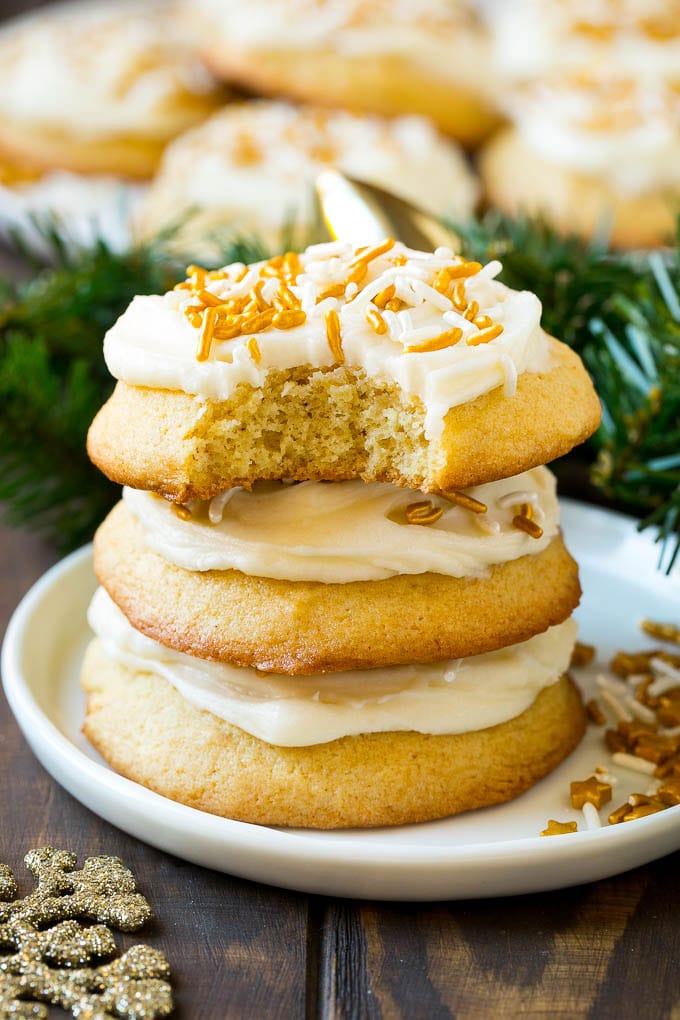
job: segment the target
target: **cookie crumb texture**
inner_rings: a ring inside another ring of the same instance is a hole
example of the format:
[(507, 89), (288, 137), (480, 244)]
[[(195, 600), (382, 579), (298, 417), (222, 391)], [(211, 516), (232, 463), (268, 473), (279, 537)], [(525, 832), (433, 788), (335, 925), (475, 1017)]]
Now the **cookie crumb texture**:
[(551, 340), (551, 369), (544, 373), (522, 373), (512, 399), (499, 388), (448, 411), (441, 439), (428, 441), (424, 433), (425, 409), (420, 399), (405, 394), (397, 384), (368, 377), (362, 370), (348, 368), (270, 370), (261, 389), (241, 383), (228, 401), (216, 402), (174, 391), (132, 386), (119, 382), (114, 393), (95, 418), (88, 437), (88, 451), (95, 464), (116, 483), (163, 493), (177, 500), (208, 499), (227, 488), (261, 479), (323, 479), (335, 481), (359, 477), (430, 491), (464, 488), (519, 473), (559, 457), (587, 438), (599, 425), (600, 405), (578, 356), (564, 344)]

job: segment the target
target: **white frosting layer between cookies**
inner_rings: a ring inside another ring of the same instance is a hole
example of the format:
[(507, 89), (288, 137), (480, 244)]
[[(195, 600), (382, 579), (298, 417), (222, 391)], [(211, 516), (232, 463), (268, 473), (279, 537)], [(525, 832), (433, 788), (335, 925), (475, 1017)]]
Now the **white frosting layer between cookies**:
[(214, 82), (173, 29), (167, 5), (156, 0), (142, 4), (127, 0), (121, 3), (68, 3), (8, 23), (0, 33), (0, 113), (25, 127), (56, 130), (88, 138), (138, 134), (148, 138), (165, 138), (197, 120), (195, 111), (182, 111), (182, 97), (202, 95), (215, 89)]
[(283, 746), (311, 746), (348, 736), (375, 732), (408, 731), (436, 734), (452, 734), (488, 728), (518, 716), (532, 704), (539, 692), (558, 680), (568, 667), (576, 635), (576, 624), (571, 619), (525, 642), (498, 651), (461, 660), (304, 677), (284, 676), (202, 660), (169, 649), (135, 631), (102, 588), (97, 590), (87, 618), (111, 659), (137, 671), (156, 674), (170, 683), (188, 701), (268, 743)]
[[(328, 343), (325, 314), (337, 310), (346, 364), (378, 380), (397, 383), (404, 393), (420, 398), (425, 408), (425, 434), (429, 440), (441, 436), (447, 411), (501, 386), (512, 396), (519, 373), (547, 371), (550, 365), (550, 342), (540, 326), (541, 303), (533, 293), (512, 290), (494, 279), (502, 265), (494, 261), (464, 282), (466, 298), (479, 304), (479, 315), (486, 314), (504, 330), (492, 341), (469, 347), (467, 342), (479, 329), (454, 308), (451, 300), (431, 287), (436, 272), (453, 264), (452, 252), (439, 248), (435, 254), (412, 251), (399, 244), (371, 262), (360, 292), (350, 283), (344, 299), (329, 297), (317, 302), (321, 290), (346, 279), (356, 251), (344, 241), (309, 247), (300, 257), (304, 271), (290, 287), (308, 316), (303, 325), (281, 331), (271, 326), (264, 331), (213, 344), (209, 360), (196, 360), (198, 333), (184, 314), (188, 291), (174, 290), (162, 296), (138, 296), (104, 338), (104, 354), (111, 374), (131, 385), (181, 391), (218, 401), (228, 400), (240, 383), (261, 387), (270, 369), (291, 369), (299, 366), (330, 367), (338, 362)], [(229, 266), (226, 278), (209, 283), (209, 290), (224, 299), (246, 295), (259, 279), (261, 264), (257, 264), (239, 281), (243, 265)], [(366, 321), (366, 313), (378, 293), (392, 284), (409, 307), (399, 312), (384, 311), (387, 331), (380, 336)], [(444, 349), (419, 354), (406, 349), (457, 327), (463, 332), (461, 341)], [(265, 282), (263, 297), (275, 294), (280, 282), (274, 278)], [(254, 334), (261, 358), (254, 360), (247, 345)], [(399, 255), (407, 259), (403, 265), (394, 264)]]
[(427, 119), (415, 116), (391, 119), (294, 106), (281, 102), (261, 102), (231, 105), (173, 143), (165, 153), (162, 166), (149, 195), (148, 216), (153, 223), (158, 205), (158, 214), (176, 221), (183, 209), (216, 210), (232, 216), (242, 230), (250, 224), (267, 230), (281, 229), (286, 223), (311, 224), (315, 217), (314, 181), (324, 166), (335, 166), (350, 176), (387, 189), (437, 215), (463, 219), (471, 214), (478, 196), (478, 185), (457, 145), (441, 136)]
[[(146, 544), (168, 561), (190, 571), (235, 569), (249, 575), (299, 581), (338, 583), (383, 579), (399, 574), (435, 573), (458, 577), (482, 576), (494, 565), (543, 551), (558, 532), (558, 506), (553, 475), (543, 466), (514, 477), (466, 490), (469, 494), (489, 507), (486, 513), (479, 515), (438, 497), (405, 490), (387, 483), (365, 483), (360, 480), (329, 484), (309, 481), (294, 485), (257, 483), (252, 493), (236, 488), (206, 504), (192, 504), (193, 519), (180, 520), (170, 503), (155, 494), (125, 488), (123, 501), (144, 528)], [(426, 499), (445, 512), (433, 525), (406, 525), (404, 511), (409, 504)], [(511, 525), (514, 516), (523, 502), (531, 503), (534, 519), (544, 532), (537, 540)]]

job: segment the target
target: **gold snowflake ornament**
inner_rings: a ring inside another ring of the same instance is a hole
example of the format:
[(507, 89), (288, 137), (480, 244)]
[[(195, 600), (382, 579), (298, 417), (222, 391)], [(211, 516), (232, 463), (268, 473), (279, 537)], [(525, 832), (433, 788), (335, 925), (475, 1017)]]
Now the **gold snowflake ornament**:
[(81, 871), (75, 871), (76, 855), (52, 848), (43, 848), (28, 852), (24, 861), (36, 880), (36, 890), (20, 900), (12, 871), (0, 863), (0, 1020), (42, 1020), (48, 1016), (47, 1004), (58, 1006), (82, 1020), (155, 1020), (169, 1015), (173, 1008), (169, 966), (163, 953), (146, 945), (136, 945), (111, 963), (101, 963), (117, 955), (117, 946), (110, 926), (124, 932), (136, 931), (152, 918), (146, 899), (137, 890), (134, 877), (118, 857), (88, 857)]

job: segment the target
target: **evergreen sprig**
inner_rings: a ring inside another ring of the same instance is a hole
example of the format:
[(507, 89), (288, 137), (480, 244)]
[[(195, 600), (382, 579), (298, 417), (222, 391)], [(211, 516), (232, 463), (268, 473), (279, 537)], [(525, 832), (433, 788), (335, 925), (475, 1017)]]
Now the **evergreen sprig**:
[[(102, 356), (102, 338), (137, 293), (162, 293), (184, 276), (185, 262), (171, 255), (163, 242), (141, 247), (123, 255), (113, 252), (101, 241), (93, 251), (73, 251), (65, 246), (54, 230), (48, 236), (53, 264), (22, 284), (0, 281), (0, 497), (6, 521), (13, 525), (30, 527), (47, 535), (60, 551), (67, 551), (87, 540), (120, 493), (88, 460), (84, 443), (90, 422), (114, 386)], [(256, 242), (233, 241), (222, 252), (223, 261), (252, 260), (263, 256)]]
[[(502, 279), (514, 288), (534, 290), (542, 301), (544, 328), (579, 351), (590, 371), (604, 406), (603, 426), (589, 443), (592, 483), (604, 498), (645, 518), (640, 525), (657, 524), (670, 564), (680, 549), (680, 248), (647, 256), (614, 257), (602, 244), (561, 237), (540, 221), (489, 214), (482, 220), (456, 227), (467, 255), (484, 261), (498, 257), (503, 263)], [(163, 241), (117, 255), (101, 242), (93, 251), (72, 253), (52, 234), (53, 264), (22, 285), (0, 280), (0, 498), (9, 522), (42, 530), (64, 551), (87, 539), (119, 493), (87, 460), (84, 445), (88, 424), (113, 387), (101, 355), (102, 337), (136, 293), (162, 293), (183, 276), (185, 263), (172, 256)], [(251, 261), (266, 255), (257, 241), (229, 241), (218, 261)]]
[(664, 564), (669, 570), (680, 551), (680, 245), (668, 252), (614, 256), (601, 244), (561, 237), (538, 219), (510, 219), (492, 212), (480, 222), (459, 227), (466, 254), (485, 260), (496, 257), (504, 263), (501, 278), (513, 288), (535, 290), (543, 304), (543, 327), (579, 352), (590, 372), (603, 405), (603, 422), (587, 448), (593, 452), (591, 482), (607, 500), (643, 518), (641, 527), (658, 524)]

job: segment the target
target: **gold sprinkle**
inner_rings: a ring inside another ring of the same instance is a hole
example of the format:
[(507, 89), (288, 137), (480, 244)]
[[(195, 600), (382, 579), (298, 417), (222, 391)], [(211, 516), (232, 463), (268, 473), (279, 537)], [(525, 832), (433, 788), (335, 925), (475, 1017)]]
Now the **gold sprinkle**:
[(210, 355), (213, 338), (213, 333), (217, 312), (214, 306), (206, 309), (200, 329), (197, 349), (196, 354), (196, 360), (200, 362), (207, 361)]
[(204, 306), (214, 307), (218, 307), (224, 304), (225, 300), (207, 290), (204, 289), (199, 291), (197, 296)]
[(406, 305), (401, 299), (394, 297), (387, 301), (385, 306), (386, 310), (393, 312), (398, 312), (403, 309)]
[(365, 313), (365, 317), (367, 322), (377, 334), (384, 335), (387, 331), (387, 324), (378, 310), (374, 308), (368, 307)]
[(350, 268), (362, 263), (366, 266), (372, 261), (387, 252), (394, 247), (395, 241), (391, 238), (387, 238), (384, 242), (363, 250), (350, 262)]
[(325, 314), (326, 333), (329, 346), (334, 359), (337, 364), (343, 364), (345, 361), (344, 349), (343, 351), (339, 316), (335, 309), (332, 309)]
[(406, 256), (402, 255), (398, 255), (391, 259), (392, 264), (396, 266), (402, 266), (406, 264), (407, 260)]
[(222, 324), (218, 323), (213, 332), (213, 339), (217, 341), (227, 341), (239, 337), (242, 333), (242, 325), (240, 320), (231, 320)]
[(542, 836), (553, 836), (570, 833), (578, 831), (578, 825), (576, 821), (564, 822), (560, 822), (553, 819), (549, 819), (546, 828), (539, 834)]
[(345, 293), (345, 284), (339, 283), (330, 285), (318, 294), (316, 304), (328, 298), (342, 298)]
[(254, 286), (251, 293), (252, 294), (252, 298), (257, 307), (258, 311), (266, 311), (269, 307), (263, 296), (262, 292), (265, 281), (259, 280)]
[(454, 288), (452, 297), (451, 299), (456, 309), (462, 312), (467, 308), (467, 298), (465, 288), (465, 282), (461, 280), (462, 281), (457, 282)]
[[(240, 329), (242, 333), (256, 333), (264, 331), (272, 324), (276, 325), (276, 320), (282, 313), (276, 314), (274, 309), (269, 309), (255, 315), (245, 318), (240, 325)], [(282, 329), (288, 327), (278, 327)]]
[(500, 324), (495, 324), (495, 325), (470, 336), (466, 342), (468, 346), (476, 346), (488, 343), (502, 334), (503, 330), (503, 326)]
[(283, 257), (283, 269), (286, 276), (294, 283), (295, 283), (298, 276), (302, 273), (303, 269), (300, 259), (297, 253), (288, 250)]
[(279, 287), (274, 298), (274, 304), (277, 309), (281, 311), (292, 309), (300, 309), (300, 303), (298, 299), (285, 282), (282, 282)]
[(474, 261), (463, 261), (453, 266), (447, 268), (450, 278), (455, 279), (468, 278), (478, 273), (483, 268), (481, 263)]
[(486, 504), (463, 492), (457, 491), (446, 491), (441, 493), (442, 497), (469, 511), (478, 514), (482, 514), (487, 512), (488, 508)]
[(380, 309), (385, 308), (389, 301), (394, 298), (396, 292), (396, 288), (395, 284), (390, 284), (376, 295), (373, 299), (373, 303)]
[(406, 523), (410, 525), (428, 525), (439, 520), (443, 514), (443, 509), (434, 505), (431, 500), (425, 500), (412, 503), (406, 506), (405, 513)]
[(680, 804), (680, 778), (674, 777), (665, 780), (658, 788), (656, 796), (661, 802), (668, 806), (672, 806)]
[(238, 283), (242, 281), (247, 275), (249, 271), (249, 266), (243, 266), (241, 270), (237, 274), (233, 282)]
[(246, 346), (253, 361), (258, 365), (261, 363), (262, 357), (260, 348), (256, 338), (253, 336), (248, 341)]
[(362, 284), (367, 275), (368, 269), (367, 263), (361, 261), (352, 266), (345, 279), (345, 287), (351, 283)]
[(680, 644), (680, 628), (673, 624), (656, 622), (648, 619), (642, 619), (640, 626), (643, 631), (653, 637), (676, 644)]
[(465, 318), (472, 322), (479, 313), (479, 306), (478, 301), (472, 300), (469, 304), (465, 312)]
[(405, 353), (428, 353), (448, 348), (458, 343), (463, 335), (463, 330), (459, 327), (454, 327), (420, 343), (405, 346)]
[(524, 515), (518, 514), (513, 517), (512, 524), (513, 527), (524, 532), (534, 539), (540, 539), (543, 535), (543, 529), (535, 522)]
[(486, 315), (478, 315), (472, 320), (474, 325), (481, 330), (485, 329), (493, 325), (493, 321), (490, 316)]
[(602, 806), (610, 801), (612, 796), (612, 785), (599, 781), (596, 777), (592, 776), (585, 780), (571, 782), (570, 787), (571, 802), (574, 809), (582, 809), (585, 803), (591, 803), (599, 810)]
[(192, 514), (190, 509), (186, 506), (182, 504), (172, 503), (172, 510), (173, 514), (183, 521), (188, 521), (192, 519)]
[(595, 655), (595, 647), (581, 642), (577, 641), (574, 647), (571, 658), (570, 666), (573, 668), (583, 668), (590, 664)]
[(586, 704), (586, 712), (588, 719), (596, 725), (601, 726), (606, 724), (606, 717), (601, 708), (597, 699), (592, 698)]
[(300, 326), (305, 323), (307, 317), (305, 312), (300, 309), (292, 309), (281, 311), (274, 315), (273, 322), (274, 327), (281, 330), (286, 330)]

